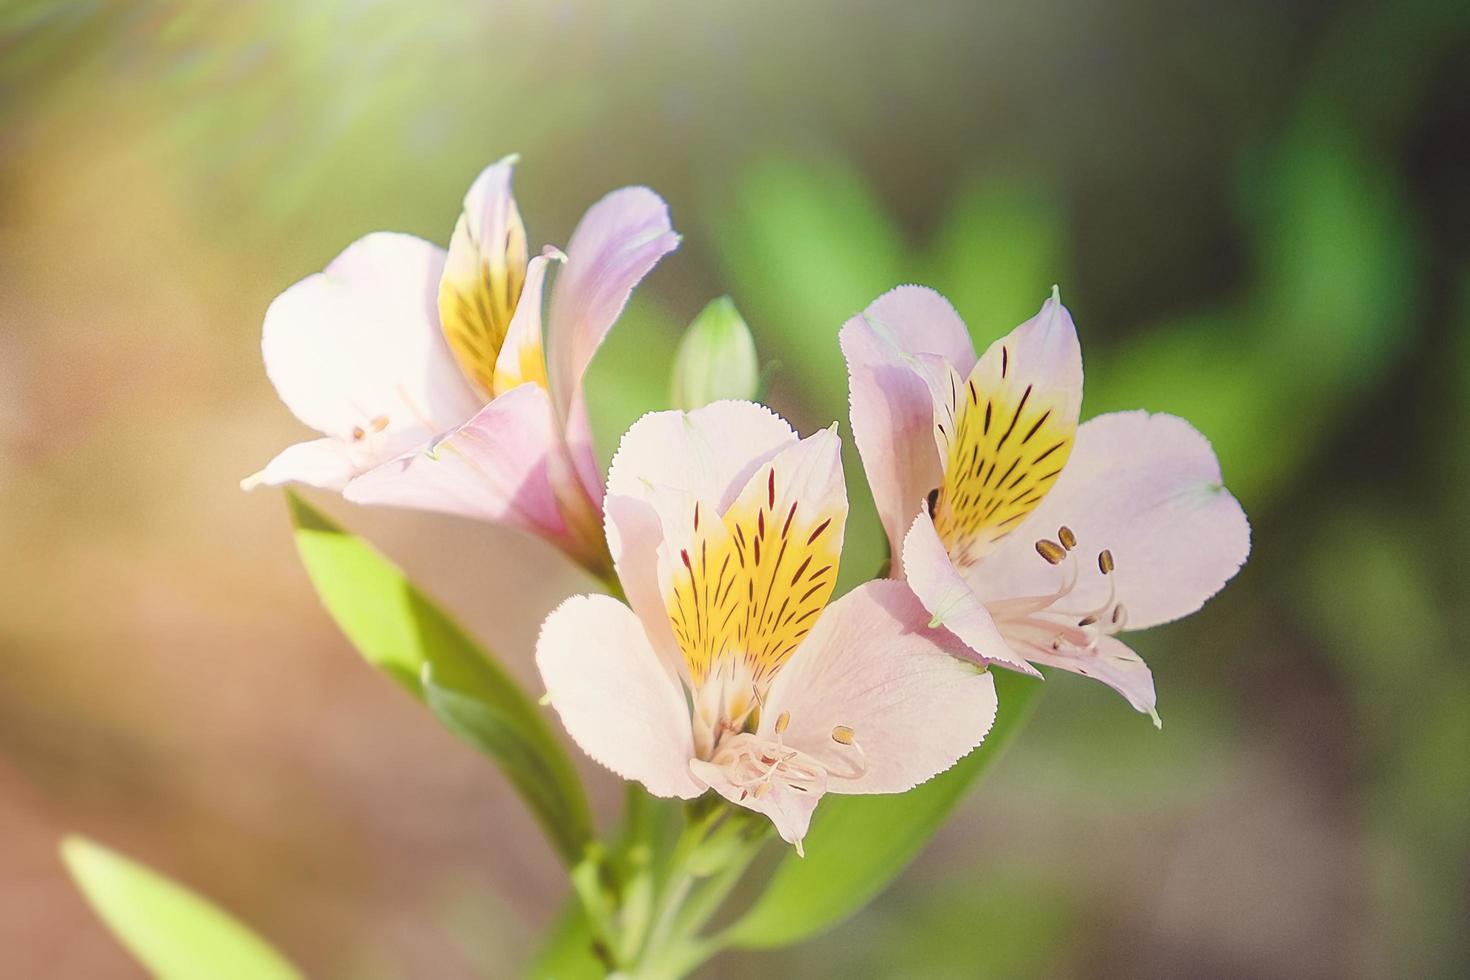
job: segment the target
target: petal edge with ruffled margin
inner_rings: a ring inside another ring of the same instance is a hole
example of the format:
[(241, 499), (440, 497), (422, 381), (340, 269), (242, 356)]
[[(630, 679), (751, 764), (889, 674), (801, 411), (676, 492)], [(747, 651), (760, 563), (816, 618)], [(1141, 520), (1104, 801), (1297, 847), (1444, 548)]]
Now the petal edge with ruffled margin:
[(396, 506), (437, 512), (517, 526), (547, 538), (580, 562), (601, 552), (601, 541), (587, 542), (576, 539), (569, 531), (560, 511), (551, 481), (549, 454), (557, 450), (556, 435), (550, 405), (544, 389), (527, 383), (495, 399), (466, 422), (427, 447), (406, 453), (354, 479), (344, 490), (345, 499), (358, 504)]
[(1113, 583), (1126, 611), (1126, 630), (1140, 629), (1177, 619), (1197, 610), (1236, 574), (1250, 551), (1250, 528), (1241, 506), (1223, 486), (1219, 464), (1207, 439), (1184, 420), (1170, 415), (1133, 411), (1102, 415), (1079, 426), (1076, 444), (1066, 468), (1041, 504), (999, 548), (969, 572), (970, 584), (986, 601), (1028, 594), (1044, 594), (1054, 589), (1057, 570), (1038, 557), (1033, 546), (1038, 537), (1052, 538), (1063, 524), (1074, 532), (1081, 561), (1077, 586), (1067, 600), (1069, 607), (1088, 609), (1105, 601), (1109, 584), (1092, 557), (1107, 548), (1114, 558)]
[(849, 370), (850, 418), (853, 434), (896, 565), (903, 538), (922, 498), (939, 483), (941, 463), (932, 442), (933, 409), (928, 387), (915, 372), (911, 356), (926, 353), (946, 360), (965, 376), (977, 360), (966, 327), (947, 300), (934, 290), (918, 286), (900, 286), (884, 294), (844, 325), (838, 338)]
[(667, 675), (650, 645), (637, 616), (625, 605), (606, 595), (572, 596), (549, 615), (543, 625), (536, 647), (536, 661), (551, 703), (569, 734), (589, 757), (622, 778), (638, 781), (653, 795), (689, 799), (703, 794), (705, 787), (691, 777), (689, 767), (693, 746), (689, 714), (682, 693)]
[(619, 318), (634, 288), (664, 256), (678, 247), (680, 238), (673, 230), (666, 202), (647, 187), (628, 187), (610, 193), (589, 208), (578, 224), (566, 248), (567, 261), (554, 283), (549, 310), (548, 341), (551, 380), (558, 417), (565, 422), (569, 417), (587, 367), (614, 322)]
[(434, 297), (444, 260), (442, 249), (412, 236), (393, 233), (372, 233), (349, 246), (322, 272), (308, 277), (280, 294), (266, 312), (261, 344), (267, 374), (286, 406), (307, 426), (345, 441), (353, 441), (357, 429), (397, 446), (389, 455), (404, 451), (403, 437), (424, 440), (467, 419), (483, 404), (462, 376), (439, 330)]
[[(929, 613), (904, 583), (891, 580), (869, 581), (830, 605), (809, 637), (777, 677), (762, 713), (759, 734), (774, 739), (777, 720), (788, 714), (784, 743), (821, 761), (828, 769), (827, 791), (837, 793), (893, 793), (906, 791), (951, 767), (982, 742), (994, 721), (997, 705), (992, 675), (952, 653), (958, 645), (947, 632), (928, 628)], [(834, 730), (840, 726), (850, 729), (866, 770), (857, 778), (840, 778), (852, 760), (851, 748), (834, 741)]]
[(792, 426), (769, 408), (749, 401), (719, 401), (689, 412), (675, 410), (644, 414), (623, 436), (608, 471), (607, 494), (627, 496), (655, 503), (655, 487), (673, 489), (713, 503), (723, 512), (759, 467), (786, 446), (798, 441)]
[(904, 541), (902, 560), (906, 581), (931, 615), (930, 625), (946, 628), (965, 644), (967, 655), (985, 662), (993, 662), (1038, 678), (1041, 674), (1007, 644), (987, 609), (954, 567), (939, 538), (930, 515), (922, 508)]

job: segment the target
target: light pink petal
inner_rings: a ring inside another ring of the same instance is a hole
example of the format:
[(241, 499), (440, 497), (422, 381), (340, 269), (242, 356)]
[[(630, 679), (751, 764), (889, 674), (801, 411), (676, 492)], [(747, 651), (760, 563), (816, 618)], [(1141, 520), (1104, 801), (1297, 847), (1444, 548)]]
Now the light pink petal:
[(598, 464), (594, 441), (588, 417), (584, 391), (579, 389), (573, 397), (565, 427), (565, 437), (571, 462), (589, 500), (600, 506), (604, 495), (603, 477)]
[(575, 596), (553, 611), (542, 626), (535, 657), (551, 703), (569, 734), (589, 757), (623, 778), (640, 782), (655, 796), (689, 798), (700, 795), (704, 788), (688, 773), (693, 747), (689, 715), (681, 689), (669, 678), (632, 611), (609, 596)]
[(547, 537), (577, 556), (586, 544), (571, 537), (559, 509), (551, 480), (550, 455), (557, 450), (557, 436), (546, 391), (529, 383), (504, 394), (429, 447), (409, 452), (380, 466), (350, 482), (343, 495), (352, 502), (414, 508), (515, 525)]
[(1051, 653), (1039, 649), (1031, 658), (1038, 663), (1099, 680), (1123, 695), (1136, 710), (1149, 715), (1157, 727), (1162, 727), (1156, 708), (1156, 698), (1153, 678), (1150, 669), (1136, 653), (1115, 637), (1105, 635), (1100, 637), (1096, 648), (1088, 653), (1067, 652), (1065, 647), (1061, 652)]
[(565, 420), (589, 362), (625, 306), (634, 287), (646, 276), (663, 256), (678, 247), (680, 237), (673, 232), (666, 203), (647, 187), (629, 187), (608, 194), (588, 210), (574, 231), (566, 250), (568, 261), (555, 282), (549, 310), (549, 344), (553, 388), (559, 417)]
[(384, 444), (402, 452), (402, 434), (420, 442), (467, 419), (482, 404), (460, 373), (438, 327), (435, 296), (445, 255), (436, 246), (408, 235), (376, 232), (352, 244), (322, 272), (304, 279), (281, 294), (266, 311), (262, 347), (267, 373), (286, 406), (304, 423), (325, 434), (350, 442), (364, 442), (360, 433), (384, 436)]
[(920, 286), (901, 286), (885, 294), (843, 326), (839, 339), (849, 370), (851, 421), (854, 436), (894, 557), (900, 553), (902, 540), (917, 509), (917, 502), (939, 483), (940, 461), (932, 447), (933, 408), (927, 388), (914, 371), (914, 355), (935, 355), (966, 375), (975, 362), (975, 353), (964, 324), (947, 301), (935, 291)]
[(623, 496), (609, 496), (604, 499), (606, 535), (615, 571), (629, 605), (643, 623), (651, 644), (662, 660), (675, 683), (681, 683), (688, 673), (669, 618), (660, 584), (659, 557), (664, 538), (663, 525), (655, 508), (645, 500)]
[(731, 773), (724, 767), (697, 758), (690, 762), (690, 770), (696, 778), (708, 785), (730, 802), (763, 814), (770, 819), (781, 837), (801, 850), (802, 842), (808, 831), (812, 814), (826, 787), (822, 782), (803, 791), (793, 789), (779, 780), (772, 780), (769, 789), (758, 795), (732, 781)]
[(766, 407), (743, 401), (719, 401), (690, 412), (670, 411), (647, 414), (634, 423), (624, 435), (609, 468), (607, 493), (654, 501), (656, 488), (670, 489), (712, 502), (722, 512), (760, 466), (797, 438), (790, 425)]
[(1050, 493), (1000, 548), (970, 572), (971, 585), (988, 600), (1051, 592), (1062, 572), (1039, 558), (1034, 547), (1037, 538), (1056, 538), (1058, 526), (1066, 525), (1075, 533), (1080, 564), (1078, 586), (1066, 600), (1066, 608), (1087, 610), (1106, 602), (1109, 582), (1099, 571), (1095, 557), (1103, 548), (1111, 551), (1116, 568), (1110, 577), (1126, 610), (1127, 629), (1139, 629), (1178, 618), (1196, 610), (1237, 572), (1249, 552), (1249, 525), (1238, 503), (1223, 486), (1219, 465), (1207, 440), (1188, 423), (1173, 416), (1136, 411), (1103, 415), (1080, 426), (1072, 456)]
[[(946, 632), (927, 627), (930, 615), (904, 583), (884, 579), (867, 583), (832, 604), (773, 684), (758, 730), (762, 738), (776, 738), (775, 726), (786, 715), (785, 744), (823, 762), (828, 771), (827, 791), (841, 793), (900, 793), (951, 767), (982, 741), (994, 720), (997, 704), (991, 674), (950, 654), (955, 644)], [(841, 726), (851, 731), (855, 746), (842, 745), (832, 736)]]
[(286, 448), (275, 457), (260, 471), (241, 481), (242, 490), (251, 490), (258, 486), (277, 486), (293, 482), (339, 491), (357, 474), (358, 469), (347, 443), (341, 440), (325, 438), (295, 444)]
[(964, 642), (969, 651), (985, 661), (993, 661), (1024, 673), (1040, 676), (1023, 657), (1011, 650), (984, 605), (955, 568), (939, 538), (930, 515), (922, 508), (904, 542), (902, 557), (905, 577), (910, 587), (931, 615), (931, 623), (942, 626)]

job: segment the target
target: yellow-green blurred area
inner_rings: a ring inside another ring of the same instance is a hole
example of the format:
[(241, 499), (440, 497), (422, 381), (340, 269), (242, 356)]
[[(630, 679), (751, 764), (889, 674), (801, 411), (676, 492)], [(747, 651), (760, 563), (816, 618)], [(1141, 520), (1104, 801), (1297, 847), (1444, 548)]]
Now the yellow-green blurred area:
[[(294, 554), (282, 495), (236, 486), (281, 447), (308, 434), (277, 401), (259, 363), (259, 323), (268, 301), (366, 231), (399, 229), (446, 243), (466, 187), (484, 164), (519, 151), (517, 191), (534, 243), (564, 243), (580, 212), (608, 189), (645, 182), (667, 198), (685, 244), (648, 279), (593, 368), (594, 404), (603, 452), (640, 412), (664, 406), (677, 331), (714, 295), (732, 294), (771, 369), (768, 400), (805, 430), (847, 417), (837, 327), (892, 284), (921, 281), (949, 294), (983, 345), (1035, 311), (1055, 281), (1079, 324), (1087, 365), (1086, 414), (1134, 406), (1186, 415), (1212, 440), (1254, 527), (1254, 554), (1236, 582), (1191, 620), (1135, 637), (1157, 676), (1162, 733), (1101, 685), (1053, 674), (1029, 728), (905, 877), (860, 917), (801, 949), (719, 958), (702, 974), (876, 977), (1444, 977), (1470, 973), (1470, 613), (1464, 580), (1470, 450), (1470, 6), (1462, 0), (1337, 4), (1290, 2), (729, 3), (7, 2), (0, 6), (0, 849), (0, 972), (15, 977), (137, 977), (66, 880), (54, 847), (73, 829), (108, 842), (220, 901), (320, 978), (514, 977), (565, 894), (560, 866), (498, 773), (354, 654), (321, 612)], [(389, 551), (534, 687), (531, 648), (540, 619), (568, 592), (590, 586), (544, 545), (508, 531), (422, 515), (358, 509), (319, 493), (312, 499)], [(880, 567), (882, 544), (854, 455), (848, 586)], [(620, 787), (592, 765), (583, 766), (605, 821), (614, 817)]]

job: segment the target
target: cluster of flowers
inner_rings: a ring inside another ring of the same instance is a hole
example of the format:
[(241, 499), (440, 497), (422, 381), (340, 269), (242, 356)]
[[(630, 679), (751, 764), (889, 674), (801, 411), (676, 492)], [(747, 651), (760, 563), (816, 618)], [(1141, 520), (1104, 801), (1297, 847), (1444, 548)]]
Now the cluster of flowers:
[[(551, 702), (575, 742), (598, 763), (658, 796), (692, 798), (710, 790), (766, 816), (797, 849), (823, 793), (901, 793), (951, 766), (983, 740), (998, 710), (990, 665), (1039, 676), (1038, 663), (1099, 679), (1158, 722), (1151, 671), (1117, 636), (1194, 612), (1239, 569), (1249, 550), (1249, 528), (1206, 439), (1180, 418), (1130, 411), (1079, 422), (1083, 375), (1076, 329), (1055, 288), (1038, 313), (977, 356), (963, 322), (940, 294), (914, 285), (892, 289), (840, 328), (850, 379), (850, 424), (892, 553), (891, 578), (869, 581), (833, 601), (848, 509), (837, 426), (803, 437), (763, 405), (737, 400), (643, 416), (623, 437), (604, 482), (593, 453), (582, 384), (586, 367), (639, 281), (679, 243), (663, 201), (646, 187), (616, 190), (586, 212), (564, 251), (549, 246), (533, 257), (511, 187), (513, 159), (488, 167), (470, 189), (447, 251), (406, 234), (370, 234), (274, 301), (265, 318), (263, 348), (268, 374), (289, 410), (323, 437), (286, 448), (246, 485), (300, 482), (340, 491), (350, 501), (434, 510), (515, 525), (547, 539), (626, 596), (573, 596), (544, 620), (535, 656)], [(542, 292), (552, 263), (560, 264), (545, 311)]]

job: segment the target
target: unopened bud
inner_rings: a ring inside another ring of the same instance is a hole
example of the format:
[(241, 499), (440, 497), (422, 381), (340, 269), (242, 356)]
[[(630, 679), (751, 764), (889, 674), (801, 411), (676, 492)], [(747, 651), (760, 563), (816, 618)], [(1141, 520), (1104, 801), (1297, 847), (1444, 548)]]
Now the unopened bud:
[(691, 323), (679, 345), (672, 377), (672, 405), (678, 409), (691, 410), (722, 399), (750, 400), (756, 396), (760, 378), (755, 346), (748, 327), (729, 297), (722, 297), (711, 302)]

